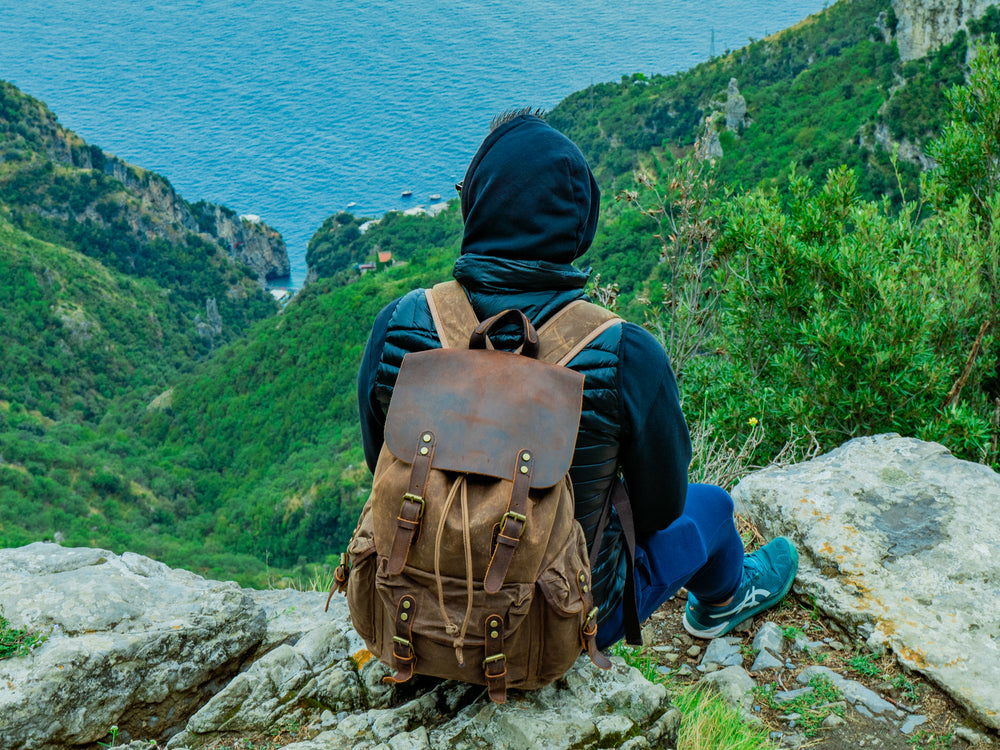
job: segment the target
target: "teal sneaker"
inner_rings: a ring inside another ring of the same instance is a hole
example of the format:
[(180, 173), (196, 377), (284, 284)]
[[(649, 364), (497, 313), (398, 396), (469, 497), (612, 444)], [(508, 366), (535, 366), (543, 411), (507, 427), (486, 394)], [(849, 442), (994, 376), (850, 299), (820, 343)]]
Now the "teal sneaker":
[(712, 606), (701, 604), (694, 595), (689, 592), (683, 620), (684, 628), (694, 636), (707, 639), (719, 637), (729, 632), (743, 621), (778, 604), (791, 588), (797, 571), (798, 563), (797, 551), (791, 541), (784, 537), (778, 537), (753, 553), (745, 555), (742, 581), (729, 604), (722, 606)]

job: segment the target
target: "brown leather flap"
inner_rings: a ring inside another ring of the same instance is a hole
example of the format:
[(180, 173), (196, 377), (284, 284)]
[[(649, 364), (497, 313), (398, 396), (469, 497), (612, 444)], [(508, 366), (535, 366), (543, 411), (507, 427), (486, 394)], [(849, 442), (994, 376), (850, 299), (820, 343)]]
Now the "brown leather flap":
[(435, 350), (407, 353), (400, 369), (387, 416), (385, 439), (388, 449), (400, 460), (411, 462), (422, 432), (431, 430), (437, 438), (432, 467), (471, 473), (512, 480), (519, 452), (528, 451), (535, 457), (531, 487), (542, 488), (554, 486), (570, 468), (581, 412), (584, 375), (571, 370), (500, 350)]

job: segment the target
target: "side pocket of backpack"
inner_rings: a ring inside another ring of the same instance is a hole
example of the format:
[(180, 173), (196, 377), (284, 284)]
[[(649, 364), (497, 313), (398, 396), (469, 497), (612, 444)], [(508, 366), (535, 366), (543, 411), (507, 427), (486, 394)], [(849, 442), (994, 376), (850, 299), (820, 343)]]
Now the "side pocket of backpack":
[(546, 684), (562, 676), (573, 664), (583, 650), (581, 630), (592, 605), (590, 573), (582, 531), (578, 524), (574, 524), (575, 532), (568, 541), (566, 549), (556, 556), (552, 564), (541, 573), (537, 582), (539, 604), (541, 611), (541, 640), (537, 673), (540, 684)]
[(358, 527), (347, 549), (347, 556), (350, 567), (346, 593), (352, 624), (370, 650), (374, 652), (376, 644), (375, 599), (375, 577), (378, 559), (371, 522), (371, 504), (365, 504)]

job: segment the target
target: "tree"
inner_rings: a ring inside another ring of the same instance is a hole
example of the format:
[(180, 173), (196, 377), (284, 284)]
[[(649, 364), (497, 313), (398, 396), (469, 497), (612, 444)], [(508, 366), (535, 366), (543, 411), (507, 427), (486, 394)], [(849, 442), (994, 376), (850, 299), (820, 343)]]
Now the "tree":
[(995, 209), (992, 202), (1000, 183), (1000, 56), (996, 42), (992, 40), (987, 44), (979, 46), (970, 64), (968, 85), (954, 87), (947, 94), (952, 110), (952, 120), (944, 129), (940, 138), (928, 145), (928, 154), (939, 164), (928, 181), (928, 197), (939, 206), (953, 204), (963, 195), (969, 195), (970, 208), (982, 221), (992, 224)]

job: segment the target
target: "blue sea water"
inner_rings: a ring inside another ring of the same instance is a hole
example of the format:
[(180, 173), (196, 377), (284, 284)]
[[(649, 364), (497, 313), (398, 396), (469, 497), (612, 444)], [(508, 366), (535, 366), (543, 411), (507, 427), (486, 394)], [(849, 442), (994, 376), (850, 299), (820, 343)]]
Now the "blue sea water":
[(127, 161), (165, 175), (186, 199), (223, 203), (238, 212), (259, 215), (284, 235), (293, 267), (291, 284), (298, 287), (305, 277), (305, 245), (323, 219), (355, 202), (354, 213), (367, 216), (427, 203), (435, 192), (448, 199), (497, 111), (526, 104), (550, 108), (574, 91), (635, 72), (672, 73), (791, 25), (826, 6), (826, 0), (506, 0), (354, 0), (99, 0), (4, 0), (0, 20), (0, 76), (47, 103), (65, 126)]

